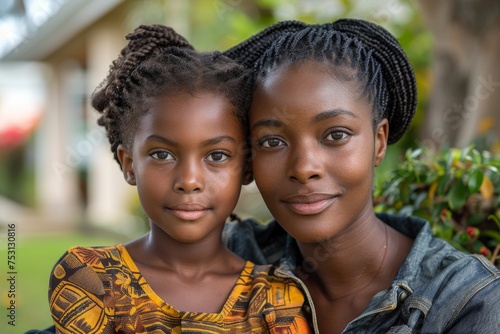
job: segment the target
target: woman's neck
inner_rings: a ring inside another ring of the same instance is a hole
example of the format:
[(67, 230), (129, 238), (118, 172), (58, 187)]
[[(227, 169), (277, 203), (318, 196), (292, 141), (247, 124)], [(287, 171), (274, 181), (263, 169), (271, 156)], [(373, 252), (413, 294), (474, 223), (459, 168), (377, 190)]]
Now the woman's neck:
[(303, 259), (297, 269), (297, 274), (308, 284), (312, 284), (321, 289), (328, 299), (334, 300), (357, 294), (364, 290), (369, 289), (373, 284), (380, 285), (380, 279), (387, 276), (388, 267), (394, 253), (393, 244), (393, 230), (374, 216), (368, 221), (354, 225), (339, 236), (316, 244), (299, 244)]

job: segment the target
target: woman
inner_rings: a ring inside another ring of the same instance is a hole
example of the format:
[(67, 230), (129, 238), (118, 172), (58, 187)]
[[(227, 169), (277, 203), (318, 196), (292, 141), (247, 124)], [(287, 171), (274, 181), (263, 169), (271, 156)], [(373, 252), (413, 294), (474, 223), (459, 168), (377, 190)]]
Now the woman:
[(254, 70), (255, 84), (252, 105), (249, 116), (254, 178), (266, 204), (276, 220), (263, 227), (250, 220), (226, 227), (227, 245), (240, 255), (256, 262), (273, 262), (281, 266), (275, 274), (294, 278), (308, 296), (314, 330), (325, 333), (494, 333), (500, 329), (500, 271), (481, 256), (463, 254), (442, 240), (432, 236), (428, 222), (416, 218), (374, 213), (372, 197), (374, 168), (381, 164), (388, 145), (397, 141), (405, 132), (414, 114), (417, 94), (413, 70), (404, 52), (394, 36), (378, 25), (363, 20), (343, 19), (330, 24), (309, 26), (299, 22), (280, 22), (224, 53)]

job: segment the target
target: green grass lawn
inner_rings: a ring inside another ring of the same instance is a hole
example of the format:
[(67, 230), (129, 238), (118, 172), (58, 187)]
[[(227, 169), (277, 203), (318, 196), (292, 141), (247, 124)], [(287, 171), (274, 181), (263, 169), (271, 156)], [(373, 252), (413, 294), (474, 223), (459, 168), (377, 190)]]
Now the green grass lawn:
[(1, 231), (0, 244), (0, 268), (2, 268), (0, 289), (2, 305), (2, 310), (0, 320), (0, 334), (12, 334), (23, 333), (30, 329), (44, 329), (53, 323), (48, 308), (48, 278), (54, 264), (68, 248), (76, 245), (89, 246), (110, 245), (126, 241), (117, 237), (109, 237), (85, 235), (76, 233), (69, 234), (30, 236), (17, 235), (16, 246), (16, 295), (15, 299), (16, 311), (15, 327), (8, 324), (9, 320), (7, 307), (12, 299), (8, 297), (9, 284), (8, 280), (6, 237), (7, 239), (7, 231)]

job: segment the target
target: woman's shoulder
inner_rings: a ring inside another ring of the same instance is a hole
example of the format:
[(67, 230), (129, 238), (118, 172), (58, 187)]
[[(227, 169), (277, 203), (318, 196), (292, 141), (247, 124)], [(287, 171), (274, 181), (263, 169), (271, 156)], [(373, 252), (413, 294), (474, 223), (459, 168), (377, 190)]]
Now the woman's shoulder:
[(500, 328), (500, 308), (498, 307), (500, 299), (500, 270), (490, 263), (484, 256), (465, 254), (448, 263), (426, 286), (424, 290), (416, 294), (432, 303), (426, 318), (428, 323), (442, 324), (451, 332), (457, 328), (461, 328), (460, 332), (489, 333)]

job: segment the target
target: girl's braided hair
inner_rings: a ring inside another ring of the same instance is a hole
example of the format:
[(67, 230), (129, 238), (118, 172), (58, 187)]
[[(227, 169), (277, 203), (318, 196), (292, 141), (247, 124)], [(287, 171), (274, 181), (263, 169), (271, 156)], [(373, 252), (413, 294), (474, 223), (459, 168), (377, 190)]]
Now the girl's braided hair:
[(253, 67), (254, 78), (257, 82), (278, 66), (298, 63), (310, 60), (329, 63), (336, 71), (336, 78), (340, 80), (350, 80), (353, 71), (363, 85), (363, 93), (374, 105), (374, 125), (384, 118), (388, 119), (390, 128), (388, 141), (389, 145), (400, 139), (407, 129), (414, 115), (417, 101), (417, 94), (415, 78), (411, 64), (396, 38), (381, 26), (364, 20), (352, 19), (342, 19), (332, 23), (317, 25), (309, 25), (296, 21), (283, 21), (260, 32), (223, 53), (248, 67)]
[(196, 52), (186, 39), (175, 32), (172, 28), (161, 25), (142, 25), (126, 36), (128, 43), (122, 50), (118, 58), (113, 61), (107, 76), (94, 92), (91, 98), (91, 104), (101, 115), (97, 123), (105, 127), (114, 157), (118, 163), (117, 149), (120, 144), (131, 147), (139, 117), (147, 112), (157, 98), (177, 92), (187, 92), (191, 94), (201, 91), (219, 94), (227, 98), (234, 107), (235, 113), (246, 131), (247, 125), (247, 115), (251, 94), (251, 74), (247, 68), (218, 52)]

